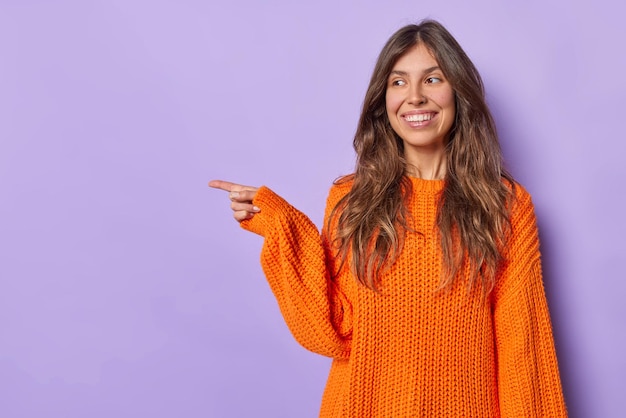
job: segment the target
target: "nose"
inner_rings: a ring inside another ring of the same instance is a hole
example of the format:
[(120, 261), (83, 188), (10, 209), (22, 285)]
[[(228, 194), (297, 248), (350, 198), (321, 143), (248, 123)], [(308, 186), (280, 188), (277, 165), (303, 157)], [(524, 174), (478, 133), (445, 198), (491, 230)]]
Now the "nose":
[(427, 99), (422, 90), (422, 87), (420, 83), (412, 85), (409, 90), (408, 103), (414, 105), (421, 105), (426, 103)]

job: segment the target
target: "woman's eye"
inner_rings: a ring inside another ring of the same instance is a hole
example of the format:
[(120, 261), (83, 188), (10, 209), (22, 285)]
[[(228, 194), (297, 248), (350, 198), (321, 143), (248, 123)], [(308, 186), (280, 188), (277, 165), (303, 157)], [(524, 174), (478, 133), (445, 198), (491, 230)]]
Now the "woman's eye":
[(428, 77), (426, 80), (426, 82), (430, 84), (434, 83), (438, 83), (442, 82), (442, 79), (438, 77)]
[(406, 84), (404, 80), (394, 80), (393, 82), (392, 80), (392, 85), (395, 86), (404, 86)]

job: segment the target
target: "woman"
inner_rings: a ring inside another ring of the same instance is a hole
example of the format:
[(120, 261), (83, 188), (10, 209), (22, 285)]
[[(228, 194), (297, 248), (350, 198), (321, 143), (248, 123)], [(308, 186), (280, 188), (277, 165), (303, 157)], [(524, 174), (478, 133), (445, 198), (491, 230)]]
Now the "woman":
[(391, 37), (379, 56), (366, 96), (354, 142), (357, 158), (355, 174), (336, 180), (329, 194), (322, 236), (309, 219), (266, 187), (257, 188), (214, 180), (208, 185), (228, 191), (235, 218), (245, 228), (265, 237), (261, 263), (286, 321), (296, 339), (307, 349), (334, 358), (322, 402), (320, 417), (512, 417), (566, 416), (547, 304), (543, 290), (538, 238), (531, 196), (504, 170), (494, 123), (484, 98), (482, 79), (473, 64), (449, 32), (437, 22), (428, 20), (402, 28)]

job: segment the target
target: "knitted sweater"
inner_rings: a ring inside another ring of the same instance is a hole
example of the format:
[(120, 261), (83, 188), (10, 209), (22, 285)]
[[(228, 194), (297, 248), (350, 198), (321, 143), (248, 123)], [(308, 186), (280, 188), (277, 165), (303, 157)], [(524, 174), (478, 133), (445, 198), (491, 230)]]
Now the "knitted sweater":
[[(467, 294), (467, 277), (461, 277), (449, 292), (436, 292), (440, 279), (442, 255), (436, 228), (437, 199), (445, 181), (411, 178), (413, 191), (409, 204), (413, 232), (407, 232), (402, 251), (394, 265), (384, 274), (378, 294), (358, 283), (347, 267), (341, 269), (330, 248), (331, 237), (321, 233), (308, 218), (266, 187), (259, 188), (253, 203), (262, 210), (241, 226), (264, 237), (261, 263), (284, 318), (293, 335), (305, 348), (333, 359), (321, 406), (320, 417), (382, 418), (407, 417), (566, 417), (566, 412), (559, 375), (548, 309), (543, 287), (538, 238), (534, 210), (529, 194), (520, 186), (516, 187), (517, 198), (512, 209), (512, 233), (507, 260), (502, 267), (495, 288), (485, 302), (478, 286)], [(327, 203), (326, 220), (339, 199), (349, 191), (350, 182), (331, 187)], [(459, 274), (468, 275), (467, 267)]]

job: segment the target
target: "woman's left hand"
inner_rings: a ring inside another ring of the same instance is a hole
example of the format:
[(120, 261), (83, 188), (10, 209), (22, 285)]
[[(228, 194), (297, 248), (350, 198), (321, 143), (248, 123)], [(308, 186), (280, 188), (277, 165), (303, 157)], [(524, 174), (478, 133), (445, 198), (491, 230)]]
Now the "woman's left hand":
[(256, 213), (261, 212), (259, 208), (253, 205), (252, 201), (255, 196), (258, 189), (257, 187), (247, 186), (221, 180), (212, 180), (208, 183), (210, 187), (220, 189), (229, 192), (229, 198), (231, 201), (231, 208), (234, 212), (233, 216), (237, 222), (252, 218)]

